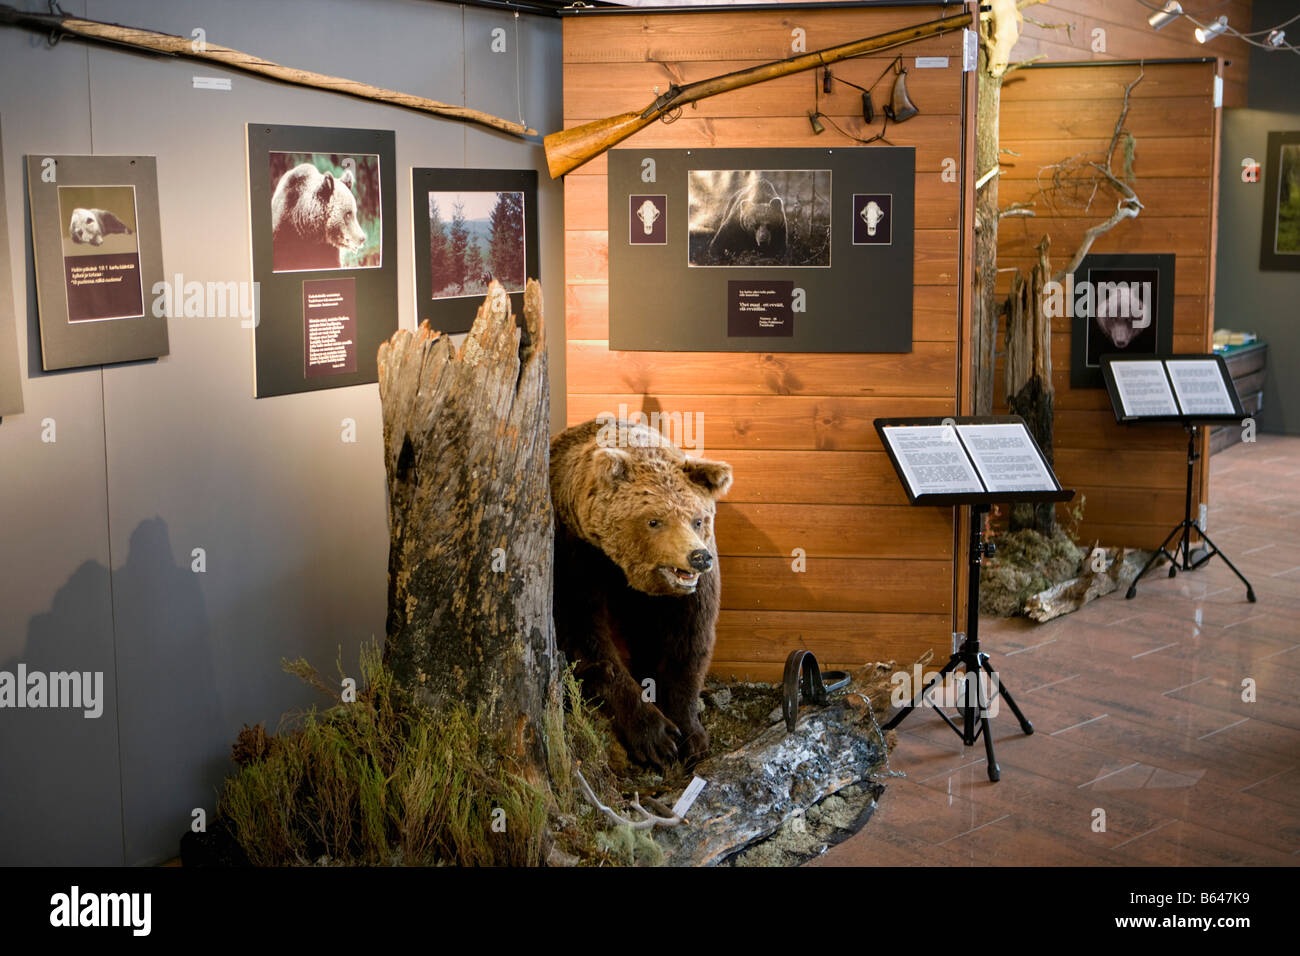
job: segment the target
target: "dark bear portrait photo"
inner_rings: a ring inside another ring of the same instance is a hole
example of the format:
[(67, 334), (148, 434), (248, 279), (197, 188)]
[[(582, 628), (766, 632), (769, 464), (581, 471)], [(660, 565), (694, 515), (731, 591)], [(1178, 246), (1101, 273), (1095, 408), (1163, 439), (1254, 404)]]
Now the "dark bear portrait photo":
[(273, 272), (315, 271), (382, 267), (381, 194), (379, 155), (354, 155), (271, 151), (269, 155), (271, 180), (274, 185), (271, 202), (273, 258)]
[(1158, 350), (1159, 319), (1157, 305), (1159, 301), (1159, 271), (1155, 269), (1091, 269), (1084, 273), (1092, 284), (1093, 298), (1088, 324), (1086, 366), (1100, 368), (1100, 356), (1108, 354), (1137, 355), (1155, 355)]
[(688, 262), (691, 267), (743, 267), (766, 266), (795, 267), (830, 267), (831, 170), (690, 170), (688, 176), (689, 239)]
[(526, 256), (524, 193), (519, 191), (428, 192), (428, 217), (430, 241), (429, 267), (433, 300), (483, 295), (494, 278), (510, 293), (522, 292), (525, 286)]

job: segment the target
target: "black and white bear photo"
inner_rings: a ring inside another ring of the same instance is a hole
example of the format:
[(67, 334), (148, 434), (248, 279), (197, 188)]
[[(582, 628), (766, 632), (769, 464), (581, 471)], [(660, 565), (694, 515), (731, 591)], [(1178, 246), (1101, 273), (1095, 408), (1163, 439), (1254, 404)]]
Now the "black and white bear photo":
[(691, 170), (688, 175), (689, 235), (689, 266), (732, 266), (830, 267), (831, 170)]
[(136, 223), (136, 200), (134, 186), (59, 186), (60, 218), (65, 225), (63, 240), (63, 255), (77, 257), (137, 252)]
[(130, 235), (134, 232), (120, 218), (110, 211), (102, 209), (92, 209), (78, 208), (73, 210), (70, 218), (69, 235), (74, 243), (99, 246), (103, 244), (105, 236), (120, 234)]
[(271, 181), (275, 184), (271, 202), (273, 272), (334, 270), (348, 268), (378, 268), (382, 266), (379, 156), (274, 152), (270, 153)]

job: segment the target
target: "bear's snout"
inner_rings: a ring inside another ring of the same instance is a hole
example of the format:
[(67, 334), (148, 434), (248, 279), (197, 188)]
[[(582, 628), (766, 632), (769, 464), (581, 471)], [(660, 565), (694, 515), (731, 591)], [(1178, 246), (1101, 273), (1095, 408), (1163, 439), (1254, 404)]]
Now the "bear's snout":
[(713, 557), (709, 551), (704, 549), (696, 549), (691, 552), (689, 556), (689, 563), (692, 569), (702, 572), (708, 571), (712, 567)]

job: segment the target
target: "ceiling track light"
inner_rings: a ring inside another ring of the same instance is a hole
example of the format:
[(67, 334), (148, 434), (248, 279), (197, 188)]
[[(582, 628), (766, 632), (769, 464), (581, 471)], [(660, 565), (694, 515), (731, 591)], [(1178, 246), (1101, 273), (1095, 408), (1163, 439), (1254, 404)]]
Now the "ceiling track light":
[(1203, 44), (1225, 32), (1228, 26), (1228, 17), (1225, 15), (1219, 17), (1217, 21), (1207, 26), (1197, 27), (1195, 31), (1195, 35), (1198, 42)]
[(1167, 0), (1162, 9), (1152, 12), (1147, 18), (1149, 26), (1158, 31), (1183, 14), (1181, 4), (1176, 0)]
[(809, 112), (809, 119), (814, 134), (819, 135), (825, 133), (825, 127), (821, 121), (821, 114), (818, 112)]

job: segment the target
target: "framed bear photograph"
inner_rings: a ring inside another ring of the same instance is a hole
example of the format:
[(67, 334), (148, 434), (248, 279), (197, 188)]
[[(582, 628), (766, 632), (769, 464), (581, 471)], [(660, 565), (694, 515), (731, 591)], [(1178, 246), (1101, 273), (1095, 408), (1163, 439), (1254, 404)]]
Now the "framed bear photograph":
[[(783, 170), (691, 170), (688, 174), (688, 209), (689, 221), (688, 266), (693, 267), (747, 267), (830, 268), (831, 260), (832, 171), (828, 169)], [(787, 207), (809, 210), (807, 215), (787, 216)]]
[[(382, 267), (382, 188), (379, 159), (377, 154), (343, 155), (332, 153), (298, 153), (272, 150), (269, 155), (271, 180), (275, 183), (271, 201), (273, 272), (283, 272)], [(322, 197), (320, 202), (304, 201), (309, 196)]]
[(1132, 358), (1172, 352), (1175, 266), (1175, 254), (1088, 254), (1073, 275), (1068, 275), (1055, 295), (1049, 292), (1045, 307), (1049, 313), (1071, 317), (1070, 383), (1072, 388), (1105, 388), (1101, 357), (1107, 355)]
[(412, 215), (417, 325), (427, 320), (435, 330), (454, 333), (468, 332), (491, 281), (500, 282), (510, 296), (515, 314), (522, 314), (525, 280), (539, 276), (539, 251), (537, 235), (537, 170), (438, 168), (412, 168)]
[(264, 397), (377, 382), (377, 348), (397, 330), (395, 134), (391, 131), (251, 124), (247, 127), (249, 209), (253, 278), (259, 292), (253, 339), (255, 397)]
[(705, 149), (612, 148), (608, 162), (610, 348), (619, 350), (777, 352), (911, 352), (912, 344), (916, 148), (874, 146), (837, 148)]
[(27, 173), (40, 326), (42, 368), (47, 371), (157, 358), (169, 352), (166, 312), (158, 307), (154, 289), (165, 284), (155, 157), (147, 156), (27, 156)]

